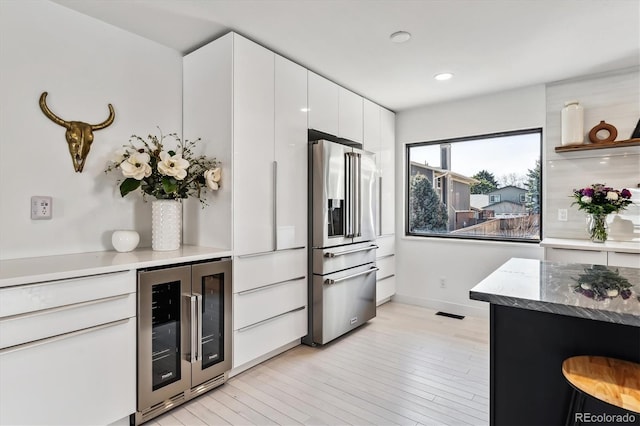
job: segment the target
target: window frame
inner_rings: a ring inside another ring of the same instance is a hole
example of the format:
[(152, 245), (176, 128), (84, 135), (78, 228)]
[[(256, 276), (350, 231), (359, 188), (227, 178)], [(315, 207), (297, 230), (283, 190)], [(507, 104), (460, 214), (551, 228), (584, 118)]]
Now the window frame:
[[(538, 244), (542, 241), (543, 229), (543, 190), (544, 186), (543, 181), (543, 171), (544, 167), (543, 160), (543, 127), (531, 128), (469, 136), (421, 142), (409, 143), (405, 144), (405, 187), (404, 208), (405, 212), (404, 217), (404, 229), (405, 237), (437, 238), (446, 239), (479, 241), (500, 242), (511, 242), (531, 244)], [(538, 134), (539, 136), (540, 185), (539, 204), (539, 230), (537, 239), (513, 238), (471, 235), (461, 235), (446, 233), (440, 234), (436, 233), (430, 234), (422, 234), (409, 231), (409, 222), (410, 210), (409, 205), (411, 170), (411, 163), (410, 152), (412, 147), (416, 147), (432, 145), (439, 145), (458, 142), (473, 141), (503, 137), (508, 137), (528, 134)]]

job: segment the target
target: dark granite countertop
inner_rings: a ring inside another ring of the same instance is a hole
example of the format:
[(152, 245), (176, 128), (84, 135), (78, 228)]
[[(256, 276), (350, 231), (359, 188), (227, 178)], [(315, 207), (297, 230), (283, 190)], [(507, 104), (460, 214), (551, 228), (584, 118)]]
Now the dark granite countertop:
[(591, 319), (640, 327), (640, 269), (582, 264), (570, 264), (528, 259), (512, 258), (470, 290), (470, 299), (488, 302), (494, 304), (518, 308)]

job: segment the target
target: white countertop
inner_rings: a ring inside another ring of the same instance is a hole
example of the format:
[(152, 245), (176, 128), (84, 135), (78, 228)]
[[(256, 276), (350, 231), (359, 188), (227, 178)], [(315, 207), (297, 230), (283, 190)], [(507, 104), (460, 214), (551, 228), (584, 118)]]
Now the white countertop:
[(545, 247), (571, 249), (583, 250), (600, 251), (622, 252), (629, 253), (640, 253), (640, 241), (625, 242), (608, 240), (603, 243), (595, 243), (588, 240), (572, 239), (550, 238), (544, 238), (540, 243), (540, 247)]
[(0, 288), (4, 287), (63, 279), (121, 271), (197, 261), (232, 256), (232, 250), (187, 245), (183, 245), (180, 249), (173, 251), (154, 251), (149, 248), (143, 248), (124, 253), (113, 251), (94, 252), (4, 260), (0, 260)]

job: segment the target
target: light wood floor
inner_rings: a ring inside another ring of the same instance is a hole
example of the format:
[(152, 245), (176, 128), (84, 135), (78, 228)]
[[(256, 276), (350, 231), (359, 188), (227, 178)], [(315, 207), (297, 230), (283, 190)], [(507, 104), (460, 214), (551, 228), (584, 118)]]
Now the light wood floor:
[(379, 307), (376, 318), (353, 332), (323, 347), (298, 346), (232, 378), (222, 386), (151, 421), (147, 425), (330, 425), (488, 425), (488, 320), (470, 317), (460, 320), (435, 315), (434, 310), (391, 302)]

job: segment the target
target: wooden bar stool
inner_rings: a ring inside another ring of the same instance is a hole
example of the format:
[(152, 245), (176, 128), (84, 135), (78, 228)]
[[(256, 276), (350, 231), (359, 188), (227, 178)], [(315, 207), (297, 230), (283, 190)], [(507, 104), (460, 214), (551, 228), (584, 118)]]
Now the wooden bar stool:
[(582, 410), (586, 395), (590, 396), (604, 402), (634, 413), (640, 414), (640, 364), (606, 357), (592, 356), (577, 356), (566, 359), (562, 365), (562, 371), (565, 378), (573, 389), (571, 401), (566, 421), (566, 425), (576, 422), (576, 413)]

